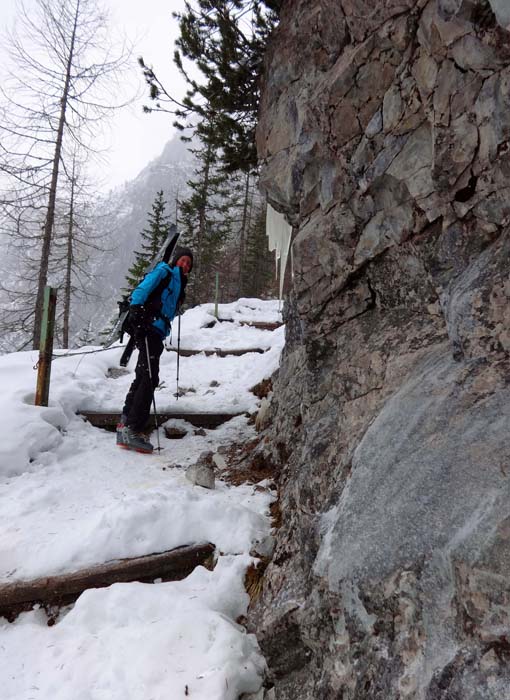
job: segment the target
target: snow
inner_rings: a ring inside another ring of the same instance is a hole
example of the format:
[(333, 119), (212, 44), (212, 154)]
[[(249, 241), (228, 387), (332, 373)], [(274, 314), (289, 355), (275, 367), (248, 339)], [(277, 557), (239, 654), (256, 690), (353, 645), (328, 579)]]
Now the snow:
[(5, 671), (2, 675), (2, 697), (7, 699), (100, 700), (165, 700), (189, 696), (196, 700), (238, 700), (240, 693), (255, 692), (260, 688), (264, 665), (254, 638), (235, 622), (235, 618), (246, 611), (248, 597), (242, 585), (242, 578), (250, 557), (222, 557), (212, 572), (200, 566), (184, 581), (158, 584), (126, 583), (84, 592), (71, 611), (52, 627), (46, 625), (46, 616), (37, 611), (22, 614), (16, 624), (0, 623), (0, 637)]
[(219, 318), (230, 318), (232, 322), (214, 323), (213, 304), (194, 308), (182, 316), (181, 346), (191, 349), (236, 348), (265, 350), (232, 357), (204, 356), (180, 357), (180, 388), (185, 394), (175, 403), (176, 352), (163, 352), (160, 374), (161, 389), (156, 392), (157, 409), (241, 414), (216, 429), (197, 436), (192, 429), (182, 440), (168, 440), (160, 430), (161, 453), (148, 456), (118, 449), (113, 433), (94, 428), (76, 413), (81, 410), (120, 411), (136, 364), (136, 352), (125, 375), (112, 379), (107, 371), (117, 365), (123, 349), (115, 347), (101, 353), (90, 347), (72, 352), (59, 351), (52, 365), (50, 407), (34, 407), (37, 352), (21, 352), (0, 357), (1, 396), (0, 477), (0, 584), (59, 574), (115, 559), (145, 555), (192, 543), (213, 542), (220, 553), (214, 571), (198, 567), (185, 581), (153, 584), (126, 583), (84, 592), (71, 609), (48, 628), (45, 612), (38, 610), (22, 614), (13, 624), (0, 619), (2, 697), (11, 700), (100, 700), (105, 699), (142, 700), (185, 697), (216, 699), (237, 699), (241, 693), (256, 692), (261, 685), (264, 663), (254, 639), (235, 620), (246, 612), (248, 600), (243, 581), (253, 545), (267, 537), (270, 531), (269, 506), (273, 498), (270, 487), (231, 486), (217, 478), (215, 491), (193, 486), (185, 478), (185, 467), (196, 462), (202, 452), (253, 439), (255, 433), (244, 413), (256, 411), (259, 402), (249, 389), (276, 370), (283, 341), (283, 328), (271, 331), (241, 325), (242, 321), (278, 322), (278, 302), (244, 299), (219, 307)]

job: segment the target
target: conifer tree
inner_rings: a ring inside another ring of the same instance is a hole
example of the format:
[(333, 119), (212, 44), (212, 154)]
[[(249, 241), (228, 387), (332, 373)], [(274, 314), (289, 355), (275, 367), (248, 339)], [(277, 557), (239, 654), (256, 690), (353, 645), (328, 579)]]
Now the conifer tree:
[[(179, 117), (174, 125), (181, 129), (191, 127), (199, 136), (203, 135), (202, 128), (209, 130), (208, 120), (214, 114), (214, 130), (208, 135), (211, 145), (222, 152), (224, 165), (228, 172), (249, 171), (257, 166), (255, 135), (264, 54), (269, 35), (278, 20), (279, 0), (196, 0), (193, 6), (186, 1), (184, 13), (173, 13), (179, 22), (180, 34), (173, 60), (188, 83), (188, 90), (182, 101), (178, 101), (166, 89), (152, 69), (139, 58), (154, 106), (146, 107), (145, 111), (168, 111)], [(200, 70), (201, 78), (197, 80), (186, 71), (185, 61), (191, 61)]]
[(190, 303), (202, 303), (211, 299), (214, 286), (214, 274), (217, 270), (219, 253), (230, 237), (232, 225), (232, 213), (229, 177), (222, 167), (221, 154), (214, 146), (211, 134), (215, 125), (209, 121), (199, 139), (199, 148), (192, 149), (197, 161), (194, 177), (187, 183), (191, 193), (188, 198), (180, 202), (180, 216), (181, 240), (192, 248), (194, 255), (194, 271), (188, 282), (187, 296)]
[[(255, 135), (264, 54), (270, 32), (277, 23), (280, 0), (196, 0), (192, 5), (186, 0), (184, 12), (173, 14), (179, 20), (180, 34), (173, 60), (187, 81), (188, 91), (181, 102), (166, 90), (153, 70), (140, 59), (153, 104), (144, 108), (146, 112), (165, 111), (177, 115), (175, 126), (183, 131), (189, 127), (202, 144), (198, 154), (200, 165), (195, 178), (189, 184), (193, 194), (181, 206), (183, 237), (195, 250), (194, 273), (188, 285), (188, 299), (196, 303), (210, 300), (214, 286), (214, 272), (219, 268), (222, 274), (221, 287), (227, 297), (246, 293), (244, 285), (251, 272), (245, 268), (245, 254), (251, 245), (248, 241), (253, 194), (251, 184), (255, 179), (257, 167)], [(201, 77), (196, 78), (186, 71), (186, 62), (193, 62)], [(228, 193), (222, 192), (230, 175)]]
[(136, 287), (143, 278), (148, 267), (158, 253), (165, 242), (169, 233), (170, 223), (170, 217), (165, 214), (166, 202), (163, 196), (162, 190), (157, 193), (150, 212), (148, 214), (148, 222), (147, 227), (141, 233), (141, 251), (135, 251), (135, 260), (133, 264), (129, 269), (126, 278), (127, 286), (125, 290), (128, 294)]
[(92, 321), (89, 319), (85, 324), (78, 334), (78, 346), (94, 345), (97, 340), (97, 335), (94, 331)]
[(260, 298), (269, 295), (276, 295), (275, 272), (274, 256), (268, 249), (268, 241), (266, 233), (266, 208), (264, 202), (259, 201), (255, 204), (253, 213), (250, 220), (245, 247), (243, 285), (243, 295)]

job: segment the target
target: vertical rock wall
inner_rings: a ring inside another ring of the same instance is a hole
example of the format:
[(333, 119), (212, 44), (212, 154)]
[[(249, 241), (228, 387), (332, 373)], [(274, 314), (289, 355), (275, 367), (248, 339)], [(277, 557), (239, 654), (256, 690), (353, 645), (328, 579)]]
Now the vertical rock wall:
[(280, 469), (281, 520), (274, 556), (266, 571), (263, 592), (251, 611), (251, 620), (269, 664), (270, 696), (283, 700), (381, 699), (510, 700), (510, 235), (510, 4), (499, 0), (284, 0), (281, 22), (269, 49), (258, 133), (263, 185), (272, 204), (295, 226), (293, 288), (286, 306), (287, 344), (275, 391), (271, 449)]

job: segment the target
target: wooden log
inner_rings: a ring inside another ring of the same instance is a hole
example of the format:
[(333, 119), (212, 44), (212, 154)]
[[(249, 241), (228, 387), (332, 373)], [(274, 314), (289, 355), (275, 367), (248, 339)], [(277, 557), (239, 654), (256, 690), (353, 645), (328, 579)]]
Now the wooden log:
[[(242, 412), (233, 414), (221, 413), (202, 413), (182, 412), (176, 410), (169, 412), (158, 412), (158, 424), (161, 425), (170, 419), (183, 419), (197, 427), (209, 429), (213, 429), (233, 418), (243, 414)], [(120, 418), (120, 412), (81, 411), (77, 414), (82, 416), (95, 427), (103, 428), (109, 430), (115, 430), (117, 424)], [(155, 427), (154, 415), (152, 413), (149, 418), (151, 427)]]
[[(181, 356), (187, 357), (202, 354), (209, 356), (216, 355), (220, 357), (235, 356), (241, 356), (250, 353), (257, 353), (262, 354), (269, 349), (254, 348), (234, 349), (229, 350), (227, 349), (208, 349), (204, 350), (198, 349), (185, 349), (181, 348), (179, 352)], [(177, 352), (176, 348), (170, 346), (169, 350), (172, 351)]]
[(273, 331), (284, 325), (280, 322), (273, 322), (251, 321), (252, 322), (244, 321), (240, 321), (240, 325), (253, 327), (259, 329), (264, 330)]
[(164, 581), (180, 580), (186, 577), (199, 565), (204, 565), (211, 569), (215, 548), (212, 543), (201, 544), (181, 547), (166, 552), (129, 559), (121, 559), (69, 573), (27, 581), (0, 584), (0, 615), (12, 619), (20, 612), (31, 608), (36, 603), (47, 605), (62, 605), (75, 601), (83, 591), (92, 588), (101, 588), (120, 582), (151, 582), (158, 578)]
[(239, 321), (236, 319), (219, 318), (218, 321), (221, 322), (227, 322), (232, 323), (238, 321), (240, 325), (253, 327), (258, 329), (265, 330), (273, 331), (282, 326), (284, 324), (281, 322), (275, 322), (253, 321)]

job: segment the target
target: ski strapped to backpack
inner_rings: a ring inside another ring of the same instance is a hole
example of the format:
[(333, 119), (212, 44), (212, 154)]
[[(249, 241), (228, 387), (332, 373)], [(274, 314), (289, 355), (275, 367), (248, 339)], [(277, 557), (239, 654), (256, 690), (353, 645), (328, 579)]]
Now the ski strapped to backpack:
[[(130, 321), (130, 296), (125, 296), (122, 300), (118, 302), (119, 310), (119, 315), (112, 331), (104, 347), (107, 348), (117, 341), (123, 342), (124, 334), (130, 335), (129, 340), (123, 353), (120, 359), (120, 366), (126, 366), (127, 365), (135, 347), (134, 333), (135, 329)], [(169, 262), (174, 251), (180, 234), (177, 230), (175, 225), (171, 224), (168, 236), (164, 244), (147, 269), (145, 275), (149, 274), (156, 266), (160, 261)], [(147, 319), (152, 319), (161, 314), (160, 307), (160, 300), (161, 294), (168, 282), (168, 276), (165, 277), (149, 295), (144, 305), (147, 317)]]

